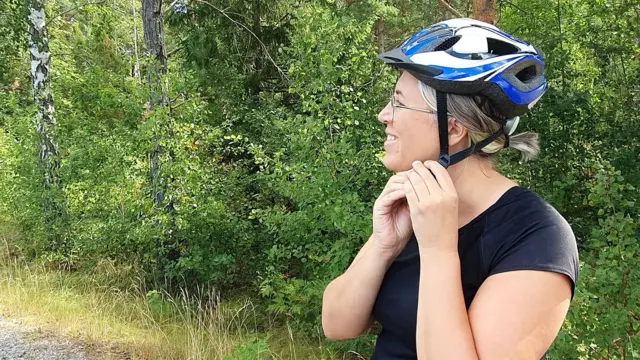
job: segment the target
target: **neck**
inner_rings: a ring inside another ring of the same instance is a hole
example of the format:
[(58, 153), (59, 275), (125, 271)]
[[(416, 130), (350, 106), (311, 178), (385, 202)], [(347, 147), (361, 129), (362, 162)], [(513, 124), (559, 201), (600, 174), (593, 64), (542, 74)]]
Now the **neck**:
[(449, 173), (455, 185), (459, 201), (459, 227), (463, 226), (471, 221), (479, 215), (494, 203), (510, 188), (517, 184), (504, 176), (494, 169), (490, 162), (484, 161), (472, 156), (448, 168)]

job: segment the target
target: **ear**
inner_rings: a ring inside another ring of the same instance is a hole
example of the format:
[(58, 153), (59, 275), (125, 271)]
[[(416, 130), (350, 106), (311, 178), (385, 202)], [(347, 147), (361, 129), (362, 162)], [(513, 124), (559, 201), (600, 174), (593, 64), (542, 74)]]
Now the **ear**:
[(448, 124), (448, 136), (449, 146), (451, 147), (455, 146), (465, 140), (469, 131), (463, 126), (454, 118), (450, 118)]

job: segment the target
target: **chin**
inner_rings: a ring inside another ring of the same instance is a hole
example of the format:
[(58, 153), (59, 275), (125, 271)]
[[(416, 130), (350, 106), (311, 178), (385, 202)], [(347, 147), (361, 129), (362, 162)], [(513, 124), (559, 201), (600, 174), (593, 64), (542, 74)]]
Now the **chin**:
[(383, 163), (386, 168), (394, 172), (400, 172), (408, 170), (411, 168), (411, 163), (407, 164), (407, 162), (406, 161), (402, 161), (399, 157), (387, 154), (386, 154), (383, 159)]

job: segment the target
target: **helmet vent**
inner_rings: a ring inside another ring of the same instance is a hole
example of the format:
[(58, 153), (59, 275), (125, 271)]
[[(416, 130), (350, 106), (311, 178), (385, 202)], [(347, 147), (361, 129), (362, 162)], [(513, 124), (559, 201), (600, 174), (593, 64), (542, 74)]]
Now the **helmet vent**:
[(489, 53), (499, 56), (503, 55), (507, 55), (514, 54), (519, 52), (519, 48), (507, 42), (492, 38), (487, 38), (487, 41)]
[(515, 77), (519, 80), (524, 83), (527, 83), (536, 78), (537, 74), (536, 67), (532, 65), (520, 70), (517, 74), (516, 72)]
[(445, 40), (436, 47), (433, 51), (442, 51), (450, 49), (452, 47), (460, 40), (461, 36), (454, 36)]
[(384, 56), (385, 59), (391, 60), (395, 62), (401, 63), (402, 61), (402, 60), (395, 57), (389, 56)]

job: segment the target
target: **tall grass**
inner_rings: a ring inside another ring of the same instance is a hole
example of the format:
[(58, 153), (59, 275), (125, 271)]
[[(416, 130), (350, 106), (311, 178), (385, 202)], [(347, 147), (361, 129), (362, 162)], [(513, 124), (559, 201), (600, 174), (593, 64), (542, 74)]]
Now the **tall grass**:
[(193, 293), (182, 291), (176, 296), (157, 291), (143, 292), (142, 277), (133, 269), (119, 266), (107, 261), (102, 261), (90, 271), (74, 272), (49, 268), (42, 264), (27, 262), (12, 252), (8, 239), (0, 232), (0, 306), (0, 313), (5, 316), (22, 318), (31, 324), (105, 348), (118, 349), (110, 354), (109, 358), (123, 358), (122, 351), (131, 359), (302, 359), (361, 358), (356, 355), (337, 355), (324, 346), (321, 337), (314, 341), (295, 335), (291, 329), (269, 325), (275, 323), (249, 299), (219, 302), (219, 295), (214, 288), (201, 288)]

